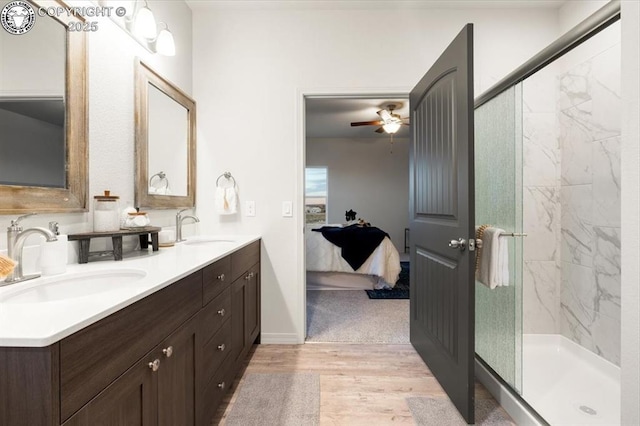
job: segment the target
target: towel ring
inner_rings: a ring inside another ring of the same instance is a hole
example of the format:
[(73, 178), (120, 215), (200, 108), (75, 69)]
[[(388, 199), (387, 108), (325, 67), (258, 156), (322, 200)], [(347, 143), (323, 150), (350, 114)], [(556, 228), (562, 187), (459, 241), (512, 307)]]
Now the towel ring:
[(234, 188), (236, 187), (236, 183), (235, 179), (231, 174), (230, 172), (225, 172), (219, 176), (216, 181), (216, 187), (220, 187), (219, 182), (222, 177), (223, 177), (229, 181), (229, 180), (233, 182), (233, 186)]
[[(163, 171), (161, 171), (149, 177), (149, 187), (153, 187), (157, 190), (168, 190), (170, 185), (168, 179)], [(154, 184), (153, 179), (157, 178), (157, 182)], [(160, 184), (158, 186), (154, 185), (156, 184)]]

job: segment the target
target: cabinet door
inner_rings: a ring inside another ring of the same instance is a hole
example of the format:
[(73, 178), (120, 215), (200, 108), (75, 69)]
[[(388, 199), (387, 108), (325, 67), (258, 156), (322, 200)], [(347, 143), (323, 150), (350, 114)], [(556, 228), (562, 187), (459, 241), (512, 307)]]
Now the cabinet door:
[(247, 339), (245, 336), (245, 312), (246, 284), (247, 280), (242, 277), (233, 282), (231, 289), (231, 304), (232, 308), (231, 323), (231, 333), (232, 349), (230, 356), (234, 362), (244, 353), (244, 349)]
[(260, 270), (260, 264), (255, 264), (249, 271), (247, 275), (247, 281), (245, 285), (245, 309), (245, 347), (251, 346), (253, 344), (260, 332), (260, 306), (261, 302), (260, 291), (260, 278), (259, 274)]
[(162, 360), (158, 373), (158, 424), (170, 426), (180, 425), (184, 426), (195, 425), (195, 405), (196, 327), (196, 317), (194, 317), (164, 341), (158, 349), (158, 357)]
[(154, 372), (150, 365), (154, 360), (153, 356), (148, 355), (129, 369), (64, 423), (64, 426), (149, 426), (157, 424), (157, 381), (158, 371)]
[(260, 265), (256, 264), (232, 284), (232, 347), (232, 355), (236, 361), (245, 355), (249, 348), (253, 343), (260, 332), (260, 277), (259, 275)]

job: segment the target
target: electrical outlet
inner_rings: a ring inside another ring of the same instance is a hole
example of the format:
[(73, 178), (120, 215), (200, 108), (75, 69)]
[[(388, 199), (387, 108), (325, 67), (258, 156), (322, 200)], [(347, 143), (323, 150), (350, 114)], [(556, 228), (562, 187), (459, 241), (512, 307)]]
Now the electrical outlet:
[(282, 204), (282, 216), (285, 217), (291, 217), (293, 216), (292, 207), (292, 202), (290, 201), (284, 201)]
[(255, 201), (246, 201), (245, 204), (245, 215), (249, 217), (253, 217), (256, 216), (256, 210)]

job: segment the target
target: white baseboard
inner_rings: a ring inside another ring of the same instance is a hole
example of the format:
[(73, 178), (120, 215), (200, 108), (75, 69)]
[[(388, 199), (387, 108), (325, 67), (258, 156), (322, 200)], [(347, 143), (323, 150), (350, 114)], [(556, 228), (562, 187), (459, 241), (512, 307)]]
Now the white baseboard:
[(502, 383), (476, 359), (475, 364), (475, 377), (480, 381), (496, 400), (519, 426), (539, 426), (547, 424), (540, 421), (536, 415), (517, 398), (509, 388)]
[(305, 342), (299, 340), (297, 333), (266, 333), (262, 332), (260, 336), (260, 344), (302, 344)]

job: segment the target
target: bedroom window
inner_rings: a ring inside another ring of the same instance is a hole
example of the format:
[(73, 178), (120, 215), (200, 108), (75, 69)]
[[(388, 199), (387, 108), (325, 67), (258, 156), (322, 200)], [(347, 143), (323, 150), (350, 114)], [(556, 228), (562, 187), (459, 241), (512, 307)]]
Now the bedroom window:
[(327, 223), (327, 192), (328, 184), (326, 167), (309, 167), (305, 169), (305, 216), (307, 224)]

